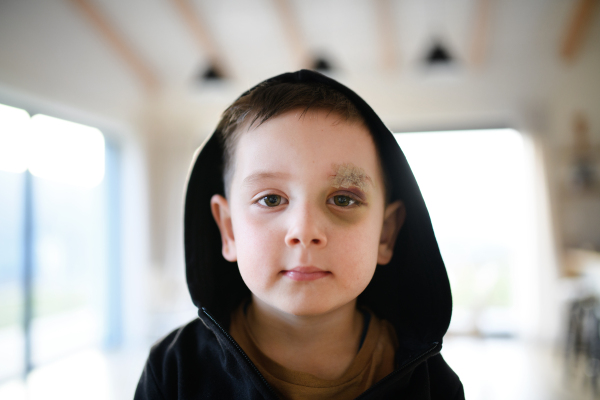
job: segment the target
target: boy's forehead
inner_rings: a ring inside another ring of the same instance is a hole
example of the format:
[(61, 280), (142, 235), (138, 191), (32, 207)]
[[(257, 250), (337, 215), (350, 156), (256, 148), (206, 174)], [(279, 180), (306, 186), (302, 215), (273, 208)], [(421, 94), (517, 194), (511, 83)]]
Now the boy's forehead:
[[(361, 168), (349, 162), (341, 164), (331, 164), (331, 169), (328, 174), (329, 179), (332, 187), (339, 188), (343, 188), (356, 187), (361, 190), (367, 191), (369, 186), (375, 186), (372, 178)], [(242, 185), (249, 186), (264, 180), (286, 180), (292, 177), (290, 173), (278, 171), (256, 171), (251, 173), (242, 180)]]
[[(367, 127), (361, 122), (344, 120), (342, 116), (321, 109), (309, 110), (304, 115), (301, 109), (294, 109), (248, 129), (244, 129), (240, 139), (244, 143), (240, 146), (236, 146), (236, 158), (243, 157), (243, 163), (235, 163), (244, 170), (237, 170), (243, 186), (248, 186), (264, 180), (285, 180), (292, 179), (294, 174), (285, 173), (278, 167), (284, 157), (283, 165), (294, 165), (287, 157), (287, 150), (298, 146), (313, 155), (317, 154), (317, 164), (321, 164), (321, 172), (334, 188), (344, 188), (355, 187), (366, 192), (369, 187), (378, 188), (377, 182), (381, 172), (378, 153), (373, 145), (360, 145), (357, 151), (356, 134), (372, 143), (372, 137)], [(293, 137), (294, 144), (284, 144), (285, 140), (273, 140), (274, 135)], [(342, 137), (343, 141), (332, 142), (325, 144), (321, 139), (326, 137)], [(374, 155), (376, 162), (375, 169), (363, 164)], [(335, 136), (323, 135), (322, 129), (331, 129)], [(257, 156), (255, 150), (260, 152), (268, 151), (268, 157)], [(303, 126), (309, 126), (306, 132), (295, 128)], [(307, 135), (311, 140), (296, 140)], [(283, 151), (275, 150), (277, 146), (284, 146)], [(324, 124), (325, 128), (318, 128), (319, 124)], [(266, 137), (262, 135), (265, 131), (269, 132)], [(309, 165), (308, 160), (302, 165)], [(346, 150), (355, 148), (349, 152)], [(374, 150), (373, 155), (369, 154)]]

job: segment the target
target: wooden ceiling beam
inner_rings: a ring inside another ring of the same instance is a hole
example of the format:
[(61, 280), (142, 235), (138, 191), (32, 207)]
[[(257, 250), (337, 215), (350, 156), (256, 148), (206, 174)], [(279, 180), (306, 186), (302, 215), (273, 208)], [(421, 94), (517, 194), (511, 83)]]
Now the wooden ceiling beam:
[(473, 67), (477, 68), (481, 67), (484, 63), (489, 44), (490, 19), (491, 15), (491, 0), (476, 0), (474, 17), (474, 21), (470, 52), (470, 61)]
[(382, 65), (385, 70), (392, 72), (398, 70), (398, 63), (396, 33), (395, 25), (394, 21), (393, 4), (392, 0), (378, 0), (375, 5), (380, 35), (381, 45), (381, 55)]
[(210, 33), (198, 12), (193, 6), (189, 0), (171, 0), (173, 4), (190, 30), (200, 50), (206, 54), (212, 66), (225, 76), (231, 77), (231, 71), (225, 66), (225, 56)]
[(88, 0), (71, 0), (72, 3), (77, 6), (89, 23), (96, 29), (112, 48), (139, 78), (147, 89), (153, 90), (158, 87), (159, 82), (156, 76), (148, 66), (120, 34), (110, 23), (100, 10)]
[(304, 39), (298, 22), (289, 0), (273, 0), (275, 7), (283, 28), (288, 39), (291, 51), (295, 59), (295, 64), (301, 68), (308, 68), (312, 67), (308, 47)]
[(569, 62), (574, 61), (580, 51), (585, 40), (586, 35), (592, 23), (595, 12), (600, 0), (579, 0), (575, 6), (570, 20), (567, 26), (563, 42), (561, 43), (560, 52), (561, 57), (564, 61)]

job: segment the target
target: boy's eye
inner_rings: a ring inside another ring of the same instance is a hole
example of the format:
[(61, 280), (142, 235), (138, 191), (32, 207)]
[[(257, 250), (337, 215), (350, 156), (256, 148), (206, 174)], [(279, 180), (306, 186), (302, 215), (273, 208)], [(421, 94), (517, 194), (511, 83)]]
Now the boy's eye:
[(344, 207), (352, 205), (356, 203), (356, 201), (350, 197), (345, 195), (335, 195), (337, 196), (333, 196), (333, 201), (335, 205), (339, 206)]
[(274, 207), (280, 205), (282, 199), (280, 195), (268, 195), (264, 197), (260, 199), (259, 199), (258, 203), (265, 206), (270, 207)]

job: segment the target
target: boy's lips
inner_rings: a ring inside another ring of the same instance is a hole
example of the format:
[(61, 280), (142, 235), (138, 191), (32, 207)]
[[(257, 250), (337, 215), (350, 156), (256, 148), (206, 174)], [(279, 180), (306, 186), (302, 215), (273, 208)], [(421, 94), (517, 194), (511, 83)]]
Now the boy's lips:
[(331, 272), (323, 270), (319, 268), (312, 266), (300, 266), (290, 270), (286, 270), (282, 271), (283, 275), (293, 280), (298, 281), (309, 281), (318, 279), (323, 278), (331, 274)]

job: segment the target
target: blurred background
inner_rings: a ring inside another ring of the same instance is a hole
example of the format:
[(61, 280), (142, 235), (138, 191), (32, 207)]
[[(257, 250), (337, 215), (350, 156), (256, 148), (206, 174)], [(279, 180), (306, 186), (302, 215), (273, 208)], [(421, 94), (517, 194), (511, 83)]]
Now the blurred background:
[(600, 371), (599, 305), (600, 263), (600, 0), (0, 0), (0, 399), (131, 399), (151, 343), (197, 315), (185, 285), (182, 229), (183, 195), (188, 166), (195, 150), (213, 130), (222, 111), (245, 89), (272, 75), (301, 68), (314, 68), (348, 85), (366, 99), (395, 133), (409, 160), (427, 202), (453, 288), (454, 314), (442, 353), (462, 379), (468, 399), (578, 399), (600, 397), (596, 384)]

